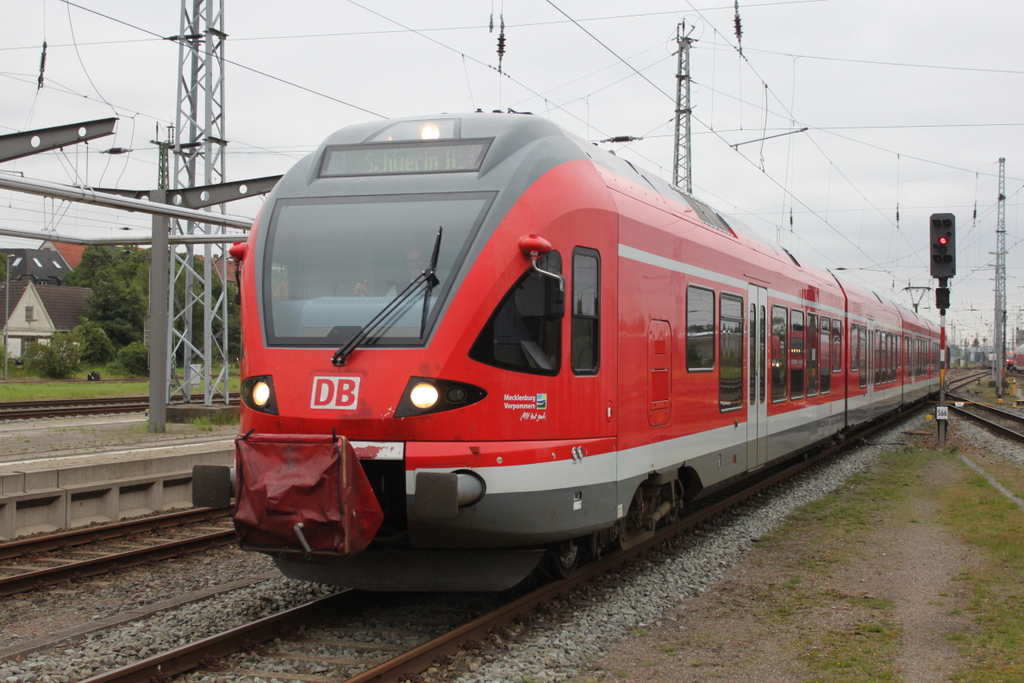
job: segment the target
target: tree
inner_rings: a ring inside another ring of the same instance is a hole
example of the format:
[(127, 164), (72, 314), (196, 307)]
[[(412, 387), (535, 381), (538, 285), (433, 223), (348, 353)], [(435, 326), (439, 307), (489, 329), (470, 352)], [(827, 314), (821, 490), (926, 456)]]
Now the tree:
[(85, 315), (88, 319), (97, 323), (115, 346), (121, 347), (142, 339), (148, 304), (149, 251), (133, 247), (122, 247), (90, 246), (85, 249), (81, 263), (66, 278), (67, 285), (92, 288), (92, 293), (86, 303)]
[(115, 358), (115, 350), (113, 344), (101, 325), (93, 320), (84, 319), (73, 331), (81, 344), (80, 350), (81, 360), (85, 363), (93, 365), (101, 365), (109, 362)]

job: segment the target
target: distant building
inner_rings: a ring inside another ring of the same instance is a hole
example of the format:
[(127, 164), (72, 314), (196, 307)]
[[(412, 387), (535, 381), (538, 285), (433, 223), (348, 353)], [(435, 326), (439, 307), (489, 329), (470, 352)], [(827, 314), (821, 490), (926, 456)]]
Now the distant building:
[(43, 249), (6, 249), (2, 250), (13, 257), (10, 263), (11, 268), (10, 279), (16, 281), (30, 281), (37, 285), (44, 286), (60, 286), (71, 270), (71, 266), (61, 253), (55, 249), (51, 250)]
[(9, 316), (4, 320), (4, 312), (7, 305), (7, 282), (0, 282), (0, 319), (8, 332), (8, 352), (12, 358), (19, 358), (28, 345), (49, 339), (56, 332), (68, 332), (76, 327), (85, 310), (86, 300), (91, 293), (91, 289), (74, 287), (37, 285), (31, 278), (10, 281)]
[(81, 261), (87, 245), (71, 244), (63, 242), (57, 242), (47, 241), (39, 248), (42, 250), (59, 252), (71, 269), (77, 268)]

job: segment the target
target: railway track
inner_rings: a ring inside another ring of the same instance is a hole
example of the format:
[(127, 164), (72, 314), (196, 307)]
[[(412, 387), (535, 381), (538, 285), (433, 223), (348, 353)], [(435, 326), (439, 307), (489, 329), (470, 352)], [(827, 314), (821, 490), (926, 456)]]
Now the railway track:
[(968, 398), (951, 394), (950, 398), (958, 403), (949, 405), (951, 410), (966, 417), (1003, 436), (1024, 443), (1024, 417), (992, 406), (973, 402)]
[(7, 596), (65, 582), (98, 575), (119, 569), (169, 559), (180, 555), (234, 542), (235, 534), (229, 523), (229, 511), (202, 509), (184, 511), (49, 535), (26, 538), (0, 544), (0, 596)]
[[(591, 563), (566, 578), (554, 580), (512, 597), (488, 610), (479, 610), (451, 627), (444, 625), (458, 616), (451, 607), (452, 596), (397, 595), (384, 597), (355, 590), (347, 590), (88, 679), (86, 683), (119, 683), (161, 680), (192, 670), (215, 672), (219, 676), (314, 683), (343, 680), (352, 683), (412, 680), (435, 663), (464, 649), (467, 643), (482, 640), (521, 617), (543, 609), (572, 590), (677, 537), (794, 476), (848, 446), (849, 442), (766, 472), (760, 480), (739, 490), (727, 491), (644, 542)], [(471, 606), (493, 599), (469, 593), (470, 600), (461, 611), (472, 613)], [(888, 421), (856, 435), (862, 439), (892, 424)], [(420, 609), (423, 617), (401, 616)]]
[[(132, 397), (115, 397), (96, 399), (70, 399), (20, 402), (0, 402), (0, 421), (6, 420), (57, 417), (75, 417), (101, 414), (146, 412), (149, 406), (149, 399), (145, 396), (136, 396)], [(239, 394), (229, 394), (229, 404), (238, 405)], [(202, 403), (205, 398), (201, 395), (193, 395), (193, 402)], [(172, 405), (184, 402), (179, 397), (172, 401)]]

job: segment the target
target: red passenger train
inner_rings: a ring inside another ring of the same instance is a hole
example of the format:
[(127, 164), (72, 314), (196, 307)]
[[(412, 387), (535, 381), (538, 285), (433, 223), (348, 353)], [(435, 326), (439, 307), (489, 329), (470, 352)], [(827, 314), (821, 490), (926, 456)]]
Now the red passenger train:
[[(837, 440), (844, 432), (938, 391), (938, 328), (916, 314), (797, 260), (790, 253), (740, 233), (713, 209), (652, 175), (536, 116), (476, 113), (371, 123), (340, 129), (284, 176), (269, 198), (247, 242), (231, 249), (242, 264), (243, 406), (234, 473), (235, 523), (242, 548), (271, 554), (285, 576), (378, 590), (493, 590), (515, 585), (547, 556), (555, 570), (569, 573), (580, 559), (638, 542), (697, 498), (775, 462)], [(197, 500), (228, 500), (229, 475), (224, 470), (196, 472)]]

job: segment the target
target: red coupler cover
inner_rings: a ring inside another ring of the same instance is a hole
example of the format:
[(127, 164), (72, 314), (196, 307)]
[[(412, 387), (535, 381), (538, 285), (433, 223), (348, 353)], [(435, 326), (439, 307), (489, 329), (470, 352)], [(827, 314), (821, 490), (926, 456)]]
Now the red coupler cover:
[(312, 551), (353, 555), (364, 549), (375, 536), (383, 519), (383, 513), (360, 463), (347, 439), (343, 437), (299, 435), (251, 434), (236, 439), (238, 478), (238, 494), (234, 522), (242, 543), (258, 549), (275, 548), (305, 551), (295, 525), (302, 523), (301, 532)]

